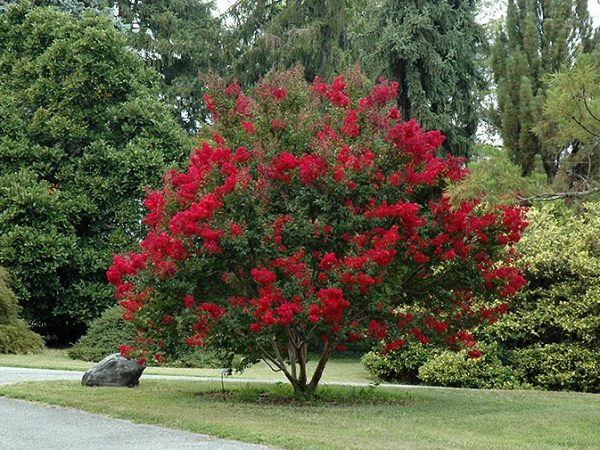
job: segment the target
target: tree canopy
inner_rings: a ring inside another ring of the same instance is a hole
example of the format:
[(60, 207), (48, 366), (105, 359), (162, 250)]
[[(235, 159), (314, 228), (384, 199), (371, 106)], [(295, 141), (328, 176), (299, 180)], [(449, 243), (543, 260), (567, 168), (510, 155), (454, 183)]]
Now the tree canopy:
[(492, 66), (497, 87), (498, 108), (495, 121), (505, 145), (509, 150), (514, 161), (519, 163), (525, 176), (531, 173), (536, 155), (541, 155), (548, 180), (552, 181), (558, 172), (562, 148), (555, 148), (555, 142), (541, 141), (533, 130), (541, 116), (546, 94), (546, 88), (543, 81), (546, 74), (557, 72), (562, 68), (572, 66), (577, 55), (591, 50), (591, 21), (587, 7), (587, 0), (564, 0), (549, 2), (538, 0), (508, 0), (505, 25), (497, 35), (494, 47)]
[(357, 62), (357, 51), (350, 41), (350, 30), (353, 23), (356, 2), (352, 0), (257, 1), (242, 0), (235, 3), (225, 14), (226, 23), (230, 23), (225, 42), (225, 48), (230, 59), (230, 71), (242, 84), (247, 85), (256, 82), (269, 71), (287, 69), (298, 64), (304, 66), (306, 79), (311, 81), (317, 76), (330, 80)]
[(399, 82), (398, 97), (399, 107), (404, 119), (415, 118), (427, 129), (440, 129), (447, 138), (443, 148), (449, 153), (467, 156), (471, 153), (479, 120), (477, 95), (482, 82), (481, 67), (477, 64), (484, 42), (484, 32), (475, 20), (476, 9), (474, 0), (448, 1), (426, 1), (414, 0), (399, 2), (392, 0), (384, 0), (373, 5), (372, 11), (368, 13), (360, 47), (362, 61), (367, 72), (385, 76)]
[[(519, 207), (504, 207), (493, 211), (477, 208), (477, 201), (465, 201), (453, 209), (444, 191), (449, 181), (464, 177), (463, 160), (453, 156), (438, 157), (435, 153), (445, 139), (439, 131), (423, 131), (414, 120), (402, 122), (396, 103), (398, 83), (381, 80), (370, 89), (364, 77), (356, 71), (336, 77), (330, 85), (318, 80), (308, 86), (299, 69), (272, 74), (247, 95), (237, 83), (228, 84), (213, 75), (208, 80), (207, 106), (213, 114), (212, 137), (195, 150), (185, 171), (168, 171), (161, 190), (149, 194), (144, 203), (149, 211), (144, 220), (151, 228), (137, 252), (116, 256), (107, 274), (139, 335), (134, 346), (121, 349), (124, 354), (163, 361), (180, 342), (212, 348), (224, 355), (245, 357), (237, 366), (242, 368), (260, 359), (284, 373), (298, 394), (313, 394), (333, 349), (364, 338), (382, 343), (388, 353), (400, 349), (407, 340), (468, 348), (472, 357), (481, 356), (469, 331), (476, 324), (489, 321), (507, 309), (503, 300), (516, 292), (525, 282), (511, 263), (510, 248), (526, 225)], [(317, 367), (311, 377), (306, 366), (309, 351), (319, 351)]]
[(25, 317), (48, 338), (63, 343), (74, 339), (84, 331), (87, 322), (97, 316), (111, 301), (111, 290), (106, 286), (104, 273), (112, 251), (125, 249), (141, 235), (141, 198), (146, 186), (157, 185), (164, 167), (183, 159), (189, 144), (183, 132), (177, 127), (168, 108), (159, 100), (158, 75), (141, 63), (140, 58), (129, 50), (124, 36), (115, 29), (109, 19), (92, 15), (80, 18), (49, 8), (29, 8), (28, 3), (19, 3), (0, 16), (0, 263), (8, 267), (15, 277), (14, 287), (23, 304)]

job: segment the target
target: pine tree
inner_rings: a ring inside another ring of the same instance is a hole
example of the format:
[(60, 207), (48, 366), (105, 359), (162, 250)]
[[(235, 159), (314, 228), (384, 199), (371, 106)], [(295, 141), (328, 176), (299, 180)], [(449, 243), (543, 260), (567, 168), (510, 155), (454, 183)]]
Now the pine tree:
[(393, 0), (384, 0), (373, 4), (373, 12), (367, 17), (365, 29), (360, 33), (362, 61), (367, 71), (377, 75), (382, 74), (399, 82), (399, 103), (405, 118), (416, 118), (425, 128), (440, 129), (447, 137), (445, 150), (455, 154), (468, 155), (471, 151), (478, 122), (477, 94), (482, 78), (477, 60), (483, 41), (483, 31), (475, 21), (476, 4), (474, 0), (461, 1), (457, 0), (432, 1), (410, 0), (400, 2)]
[(508, 0), (505, 25), (495, 38), (492, 67), (497, 88), (498, 109), (495, 115), (495, 123), (514, 161), (520, 165), (525, 176), (531, 173), (536, 155), (541, 155), (545, 171), (549, 180), (553, 180), (559, 168), (561, 149), (539, 139), (532, 130), (541, 117), (545, 96), (544, 75), (559, 71), (563, 67), (570, 67), (578, 54), (590, 51), (592, 43), (591, 34), (591, 22), (585, 0), (558, 0), (554, 1), (532, 0)]

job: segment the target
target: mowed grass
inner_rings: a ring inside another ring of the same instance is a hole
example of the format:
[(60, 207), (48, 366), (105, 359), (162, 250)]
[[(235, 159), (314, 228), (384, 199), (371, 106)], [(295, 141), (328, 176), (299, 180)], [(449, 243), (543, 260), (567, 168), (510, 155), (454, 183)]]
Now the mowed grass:
[[(65, 350), (47, 349), (37, 354), (15, 355), (0, 354), (0, 366), (68, 370), (86, 370), (92, 367), (94, 363), (78, 360), (73, 360), (68, 357)], [(331, 359), (325, 370), (323, 381), (365, 383), (370, 383), (374, 381), (358, 359), (344, 359)], [(153, 367), (149, 367), (144, 370), (144, 374), (196, 376), (221, 378), (221, 369), (192, 368)], [(248, 369), (241, 374), (234, 374), (231, 378), (244, 378), (262, 380), (285, 381), (285, 377), (280, 372), (274, 372), (263, 362)], [(316, 365), (316, 361), (309, 361), (309, 369), (311, 374)]]
[(381, 388), (323, 387), (318, 401), (302, 402), (292, 399), (287, 385), (249, 385), (231, 384), (226, 386), (227, 393), (223, 396), (219, 383), (197, 381), (143, 380), (138, 388), (87, 388), (71, 381), (25, 383), (0, 387), (0, 395), (70, 407), (126, 419), (288, 449), (538, 449), (572, 448), (577, 449), (598, 449), (600, 445), (600, 395), (530, 391), (504, 391), (416, 388)]

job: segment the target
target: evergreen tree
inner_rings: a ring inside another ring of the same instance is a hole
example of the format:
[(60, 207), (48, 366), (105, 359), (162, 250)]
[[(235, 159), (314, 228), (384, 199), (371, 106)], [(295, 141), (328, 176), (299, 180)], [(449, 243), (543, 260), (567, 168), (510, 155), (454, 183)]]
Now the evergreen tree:
[(229, 9), (226, 15), (227, 20), (231, 25), (226, 41), (226, 49), (232, 62), (230, 71), (242, 84), (252, 84), (271, 70), (285, 69), (297, 64), (304, 66), (306, 79), (312, 81), (317, 75), (329, 81), (335, 75), (343, 71), (356, 62), (349, 39), (349, 30), (351, 26), (354, 0), (287, 0), (281, 1), (259, 0), (240, 0)]
[(459, 1), (455, 0), (432, 1), (410, 0), (400, 2), (393, 0), (373, 2), (373, 12), (367, 17), (365, 30), (360, 32), (362, 39), (361, 47), (362, 59), (367, 71), (376, 75), (383, 74), (400, 83), (398, 98), (404, 118), (416, 118), (425, 128), (441, 130), (447, 137), (445, 150), (455, 154), (470, 155), (478, 122), (477, 95), (482, 78), (477, 61), (483, 41), (483, 31), (475, 21), (476, 4), (474, 0)]
[[(204, 109), (202, 99), (202, 85), (199, 80), (199, 75), (210, 68), (219, 71), (222, 65), (221, 30), (218, 19), (213, 16), (214, 2), (203, 0), (147, 0), (141, 1), (115, 0), (116, 13), (122, 22), (130, 26), (131, 32), (127, 34), (129, 42), (151, 66), (162, 75), (161, 93), (169, 103), (173, 105), (177, 117), (182, 125), (190, 132), (194, 132), (204, 117)], [(106, 0), (111, 5), (113, 0)]]
[(105, 272), (114, 251), (127, 248), (143, 234), (140, 220), (144, 188), (158, 183), (165, 167), (184, 157), (189, 144), (185, 134), (174, 121), (167, 106), (159, 100), (158, 74), (148, 68), (127, 46), (125, 37), (115, 29), (109, 19), (88, 14), (81, 18), (49, 8), (30, 8), (29, 4), (21, 3), (8, 9), (0, 18), (0, 263), (8, 268), (15, 278), (14, 288), (23, 305), (23, 314), (36, 330), (57, 343), (73, 341), (85, 330), (85, 326), (113, 302), (111, 289), (107, 286)]
[(560, 168), (555, 179), (555, 186), (561, 190), (578, 191), (589, 190), (599, 178), (600, 172), (600, 65), (594, 55), (583, 54), (579, 57), (573, 67), (564, 69), (548, 78), (546, 97), (542, 114), (533, 130), (541, 140), (548, 143), (547, 148), (562, 149), (570, 146), (570, 151), (555, 155), (560, 159)]
[(497, 35), (494, 46), (492, 67), (497, 88), (497, 97), (498, 107), (494, 119), (505, 145), (509, 150), (514, 161), (521, 166), (524, 175), (532, 173), (535, 155), (541, 155), (548, 180), (553, 181), (559, 167), (561, 150), (539, 139), (532, 130), (541, 116), (545, 97), (544, 76), (558, 71), (563, 67), (572, 65), (577, 54), (591, 50), (591, 24), (586, 0), (558, 0), (554, 1), (532, 0), (508, 0), (505, 26)]

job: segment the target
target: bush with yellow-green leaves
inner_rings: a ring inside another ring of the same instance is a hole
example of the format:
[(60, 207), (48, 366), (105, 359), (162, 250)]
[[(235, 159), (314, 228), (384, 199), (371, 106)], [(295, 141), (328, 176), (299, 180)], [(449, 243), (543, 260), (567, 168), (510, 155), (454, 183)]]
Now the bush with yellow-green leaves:
[[(450, 355), (445, 352), (428, 355), (427, 361), (421, 365), (411, 381), (450, 386), (507, 388), (530, 385), (555, 390), (575, 390), (600, 393), (600, 202), (588, 202), (575, 212), (561, 204), (544, 205), (530, 209), (528, 220), (530, 224), (519, 245), (521, 267), (528, 284), (511, 302), (510, 311), (493, 326), (479, 331), (480, 341), (487, 342), (482, 359), (472, 361), (460, 354)], [(384, 378), (394, 378), (394, 374), (403, 373), (407, 364), (401, 352), (394, 358), (372, 353), (364, 357), (367, 368), (374, 374)], [(408, 362), (418, 359), (412, 350)], [(429, 351), (423, 347), (421, 353)]]

